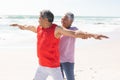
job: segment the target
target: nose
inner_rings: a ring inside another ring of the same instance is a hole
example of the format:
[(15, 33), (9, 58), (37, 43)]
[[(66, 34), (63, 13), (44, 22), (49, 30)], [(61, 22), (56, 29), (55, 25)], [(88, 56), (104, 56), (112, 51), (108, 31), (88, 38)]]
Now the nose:
[(60, 19), (63, 20), (64, 20), (64, 18)]
[(42, 17), (39, 17), (39, 21), (41, 18)]
[(61, 19), (61, 23), (65, 22), (63, 21), (65, 20)]
[(64, 18), (62, 18), (61, 20), (63, 23), (64, 19)]
[(41, 18), (39, 16), (38, 22), (40, 23), (41, 22)]

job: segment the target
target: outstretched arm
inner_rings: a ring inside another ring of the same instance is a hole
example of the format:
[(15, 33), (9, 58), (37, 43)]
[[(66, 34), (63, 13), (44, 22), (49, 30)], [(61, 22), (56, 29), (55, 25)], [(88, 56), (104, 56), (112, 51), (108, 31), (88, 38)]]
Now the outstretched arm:
[(93, 37), (93, 38), (101, 40), (103, 38), (108, 38), (110, 37), (100, 34), (92, 34), (91, 37)]
[(18, 27), (23, 30), (29, 30), (33, 32), (37, 33), (37, 28), (34, 26), (30, 26), (17, 24), (11, 24), (10, 26)]
[[(110, 38), (106, 36), (101, 34), (96, 34), (84, 32), (83, 31), (84, 35), (86, 35), (90, 38), (98, 39), (101, 40), (103, 38)], [(81, 31), (77, 31), (76, 34), (79, 38), (81, 34)]]
[(80, 31), (79, 30), (75, 31), (66, 29), (61, 27), (57, 27), (55, 31), (57, 35), (58, 34), (65, 35), (65, 36), (69, 36), (77, 38), (87, 39), (88, 38), (92, 38), (93, 36), (93, 38), (101, 40), (103, 38), (108, 38), (108, 37), (104, 35), (94, 34), (89, 33)]

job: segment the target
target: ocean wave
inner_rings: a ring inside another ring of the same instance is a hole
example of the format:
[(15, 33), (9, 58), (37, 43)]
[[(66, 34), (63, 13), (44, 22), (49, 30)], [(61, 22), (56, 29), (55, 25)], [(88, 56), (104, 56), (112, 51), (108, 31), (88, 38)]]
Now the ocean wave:
[(38, 16), (34, 15), (3, 15), (5, 16), (1, 16), (0, 18), (3, 19), (38, 19)]
[[(115, 29), (120, 27), (120, 17), (84, 17), (76, 16), (74, 21), (73, 24), (74, 25), (76, 26), (80, 26), (81, 29), (89, 30), (98, 32), (101, 31), (110, 31), (115, 30)], [(15, 29), (11, 28), (10, 27), (9, 25), (13, 23), (23, 24), (34, 25), (38, 25), (38, 16), (36, 15), (8, 15), (6, 16), (0, 16), (1, 17), (0, 22), (0, 30), (2, 31), (6, 29), (13, 30)], [(54, 23), (59, 24), (57, 25), (61, 25), (61, 16), (55, 16)]]

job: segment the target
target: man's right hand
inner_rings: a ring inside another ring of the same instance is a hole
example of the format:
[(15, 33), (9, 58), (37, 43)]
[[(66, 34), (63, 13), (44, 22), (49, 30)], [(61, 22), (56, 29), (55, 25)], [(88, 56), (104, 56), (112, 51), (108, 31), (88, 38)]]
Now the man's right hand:
[(21, 30), (25, 30), (27, 28), (25, 26), (17, 24), (10, 24), (10, 26), (17, 27), (21, 29)]

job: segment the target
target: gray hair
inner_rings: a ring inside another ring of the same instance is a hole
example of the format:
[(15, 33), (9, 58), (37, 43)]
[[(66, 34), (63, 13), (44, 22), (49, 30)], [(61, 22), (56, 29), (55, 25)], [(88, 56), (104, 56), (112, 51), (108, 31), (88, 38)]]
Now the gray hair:
[(73, 21), (74, 19), (74, 14), (70, 12), (67, 12), (65, 15), (71, 20)]
[(53, 22), (54, 18), (54, 17), (53, 13), (49, 10), (43, 10), (40, 12), (40, 16), (43, 18), (47, 18), (49, 22)]

